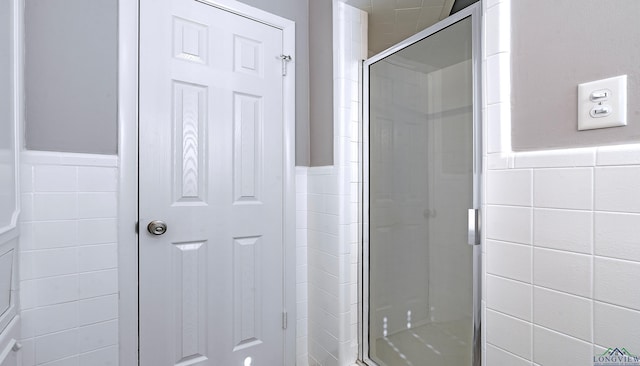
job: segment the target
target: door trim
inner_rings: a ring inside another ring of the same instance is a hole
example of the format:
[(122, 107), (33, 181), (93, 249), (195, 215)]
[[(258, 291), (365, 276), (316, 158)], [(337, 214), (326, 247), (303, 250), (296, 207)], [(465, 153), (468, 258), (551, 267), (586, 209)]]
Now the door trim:
[[(9, 15), (12, 24), (10, 28), (11, 36), (11, 45), (10, 50), (12, 58), (9, 61), (12, 71), (10, 86), (11, 88), (11, 103), (12, 111), (10, 124), (13, 128), (12, 135), (10, 139), (13, 144), (13, 157), (11, 158), (14, 188), (12, 195), (14, 199), (14, 205), (6, 211), (11, 213), (11, 217), (8, 223), (0, 223), (0, 243), (5, 243), (19, 235), (19, 216), (21, 211), (20, 192), (20, 155), (23, 139), (22, 140), (23, 115), (23, 93), (24, 77), (23, 72), (24, 34), (23, 10), (24, 4), (23, 0), (9, 0), (11, 11)], [(3, 206), (2, 211), (6, 210)]]
[[(138, 149), (139, 145), (138, 122), (139, 64), (139, 0), (132, 1), (120, 1), (118, 12), (118, 92), (119, 166), (118, 231), (119, 337), (119, 364), (123, 366), (135, 366), (139, 364), (138, 352), (139, 348), (138, 265), (138, 237), (136, 225), (138, 218)], [(295, 271), (295, 89), (295, 57), (283, 82), (284, 154), (283, 165), (284, 175), (283, 180), (284, 214), (283, 231), (284, 235), (283, 262), (283, 299), (284, 309), (293, 320), (296, 316)], [(283, 34), (283, 54), (288, 55), (295, 55), (295, 22), (252, 7), (234, 0), (194, 0), (240, 15), (282, 30)], [(287, 366), (295, 366), (296, 333), (294, 323), (285, 332), (283, 355)]]
[[(368, 229), (369, 215), (369, 111), (369, 67), (373, 64), (442, 30), (468, 17), (472, 17), (472, 34), (473, 104), (473, 205), (474, 209), (481, 210), (482, 153), (482, 2), (480, 1), (443, 20), (364, 61), (362, 67), (363, 78), (361, 94), (363, 98), (362, 113), (364, 122), (360, 138), (362, 142), (362, 171), (363, 183), (361, 199), (362, 205), (362, 226), (360, 246), (361, 262), (358, 291), (359, 296), (358, 329), (359, 344), (358, 355), (358, 363), (362, 365), (377, 366), (375, 362), (368, 357), (369, 345), (368, 330), (369, 300), (369, 278), (367, 274), (369, 270), (369, 233)], [(482, 357), (482, 333), (481, 294), (482, 276), (481, 245), (473, 245), (473, 323), (472, 366), (480, 366)]]
[(119, 1), (118, 10), (118, 145), (119, 164), (118, 201), (118, 275), (119, 297), (118, 307), (119, 365), (126, 366), (138, 366), (138, 238), (136, 230), (136, 224), (138, 216), (138, 52), (139, 0), (134, 1)]

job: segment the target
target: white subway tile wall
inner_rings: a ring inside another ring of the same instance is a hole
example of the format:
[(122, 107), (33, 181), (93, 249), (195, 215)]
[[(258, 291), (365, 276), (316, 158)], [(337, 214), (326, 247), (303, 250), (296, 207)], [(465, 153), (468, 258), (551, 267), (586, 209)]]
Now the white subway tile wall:
[(530, 287), (527, 283), (520, 282), (497, 276), (487, 275), (485, 292), (486, 290), (487, 305), (492, 309), (526, 321), (531, 321), (532, 317), (532, 295)]
[(552, 290), (546, 289), (542, 287), (534, 287), (533, 294), (533, 303), (534, 315), (536, 324), (574, 337), (585, 341), (590, 342), (592, 338), (592, 324), (591, 320), (593, 311), (593, 302), (586, 298)]
[(534, 184), (533, 186), (534, 206), (544, 208), (576, 209), (577, 210), (590, 210), (593, 206), (593, 173), (591, 168), (556, 168), (554, 169), (538, 169), (534, 170)]
[(543, 327), (535, 326), (534, 329), (533, 345), (534, 349), (534, 364), (547, 366), (560, 365), (593, 365), (593, 348), (591, 343), (579, 340)]
[(308, 287), (309, 295), (308, 341), (309, 365), (338, 365), (339, 353), (338, 297), (339, 291), (339, 255), (337, 231), (338, 212), (326, 203), (335, 198), (330, 192), (337, 182), (333, 167), (313, 167), (309, 169), (308, 182)]
[(308, 238), (307, 231), (308, 225), (307, 220), (308, 202), (307, 185), (308, 167), (296, 167), (296, 300), (297, 304), (296, 337), (296, 366), (308, 366), (308, 320), (309, 316), (308, 307)]
[(598, 345), (617, 344), (624, 344), (629, 342), (629, 340), (636, 340), (640, 339), (640, 327), (637, 326), (640, 324), (640, 312), (626, 308), (595, 301), (594, 304), (594, 328), (598, 330), (594, 334), (594, 343)]
[(640, 145), (633, 145), (519, 153), (512, 153), (507, 145), (498, 150), (496, 140), (511, 121), (498, 112), (495, 106), (511, 102), (508, 91), (509, 69), (500, 67), (510, 58), (509, 48), (500, 42), (499, 33), (510, 32), (503, 17), (508, 17), (509, 0), (485, 2), (485, 79), (488, 96), (484, 106), (486, 121), (484, 168), (485, 235), (483, 254), (486, 258), (484, 269), (483, 309), (486, 335), (482, 341), (486, 366), (519, 365), (591, 365), (596, 352), (603, 353), (608, 347), (624, 347), (633, 353), (639, 353), (640, 292), (636, 291), (640, 270)]
[(532, 230), (531, 226), (532, 218), (532, 209), (530, 208), (508, 206), (488, 205), (486, 208), (486, 219), (485, 232), (488, 239), (525, 244), (531, 244), (532, 240)]
[(589, 211), (568, 210), (556, 209), (535, 209), (533, 221), (535, 223), (534, 230), (534, 244), (540, 247), (577, 252), (579, 253), (592, 254), (593, 242), (592, 234), (593, 230), (593, 213)]
[(528, 283), (532, 283), (532, 249), (530, 245), (522, 245), (514, 243), (502, 242), (486, 240), (484, 244), (486, 249), (487, 259), (484, 267), (487, 274), (492, 274), (501, 276), (505, 278), (512, 279)]
[(23, 366), (48, 365), (70, 365), (113, 366), (118, 364), (118, 342), (117, 207), (117, 186), (118, 178), (117, 157), (76, 154), (60, 154), (30, 151), (23, 153), (21, 181), (22, 196), (25, 210), (21, 218), (20, 280), (22, 315)]
[[(486, 186), (486, 192), (492, 192), (492, 201), (501, 203), (486, 205), (486, 235), (485, 246), (487, 261), (485, 272), (487, 286), (485, 305), (487, 309), (485, 348), (487, 361), (513, 360), (517, 364), (525, 360), (540, 365), (585, 364), (592, 361), (594, 349), (614, 347), (632, 347), (637, 344), (638, 331), (631, 325), (640, 321), (640, 293), (634, 290), (640, 277), (639, 222), (636, 204), (640, 198), (639, 182), (637, 176), (640, 166), (630, 166), (627, 159), (621, 158), (621, 166), (615, 166), (611, 154), (607, 159), (607, 167), (594, 166), (577, 168), (570, 166), (559, 168), (559, 161), (570, 162), (561, 150), (556, 155), (544, 154), (538, 162), (529, 152), (527, 169), (512, 168), (488, 172), (488, 184), (496, 174), (526, 174), (532, 167), (534, 176), (533, 194), (533, 217), (527, 215), (529, 208), (521, 207), (523, 194), (513, 194), (518, 188), (501, 190)], [(529, 337), (524, 325), (515, 319), (524, 320), (533, 330), (533, 338)], [(504, 339), (502, 333), (526, 339)], [(525, 316), (533, 309), (531, 320)]]
[(367, 13), (341, 2), (335, 2), (334, 10), (334, 166), (308, 168), (308, 286), (309, 296), (308, 339), (309, 365), (342, 366), (353, 365), (357, 357), (357, 334), (358, 308), (357, 285), (359, 216), (358, 207), (360, 187), (359, 165), (361, 148), (360, 135), (361, 124), (360, 120), (359, 63), (367, 56)]
[(485, 322), (486, 332), (486, 341), (491, 344), (497, 347), (508, 351), (513, 354), (526, 359), (531, 359), (532, 324), (528, 321), (524, 321), (500, 312), (491, 310), (488, 308), (486, 312)]
[(532, 207), (532, 192), (531, 188), (533, 183), (533, 177), (532, 170), (490, 170), (487, 174), (487, 193), (486, 202), (489, 204), (523, 206), (528, 207)]
[(491, 345), (488, 345), (486, 349), (486, 365), (505, 366), (529, 366), (532, 364), (530, 362), (513, 354)]

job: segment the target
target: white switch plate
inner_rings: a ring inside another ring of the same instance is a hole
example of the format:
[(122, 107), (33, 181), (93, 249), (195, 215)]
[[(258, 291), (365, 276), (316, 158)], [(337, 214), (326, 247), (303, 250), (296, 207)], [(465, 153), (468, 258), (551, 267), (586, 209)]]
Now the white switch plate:
[[(578, 85), (578, 130), (585, 130), (612, 127), (627, 126), (627, 75), (619, 76), (581, 84)], [(607, 91), (608, 95), (605, 99), (598, 101), (593, 101), (591, 97), (593, 92)], [(610, 110), (611, 112), (602, 117), (594, 116), (593, 110), (602, 109)]]

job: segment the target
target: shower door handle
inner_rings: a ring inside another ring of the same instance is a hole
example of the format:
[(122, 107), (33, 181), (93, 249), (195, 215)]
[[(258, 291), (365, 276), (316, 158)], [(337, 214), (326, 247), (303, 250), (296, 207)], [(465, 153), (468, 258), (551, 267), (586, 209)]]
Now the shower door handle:
[(480, 224), (480, 209), (468, 209), (468, 245), (480, 245), (481, 241)]

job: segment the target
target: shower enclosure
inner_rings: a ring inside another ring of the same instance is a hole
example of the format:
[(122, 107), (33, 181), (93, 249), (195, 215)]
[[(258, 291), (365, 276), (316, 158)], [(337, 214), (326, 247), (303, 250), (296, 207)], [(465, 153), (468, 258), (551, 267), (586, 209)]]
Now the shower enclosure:
[(480, 5), (476, 4), (429, 28), (364, 63), (364, 94), (365, 100), (363, 138), (364, 152), (363, 263), (361, 359), (367, 365), (390, 366), (461, 366), (480, 365), (480, 247), (478, 219), (481, 152), (480, 145)]

